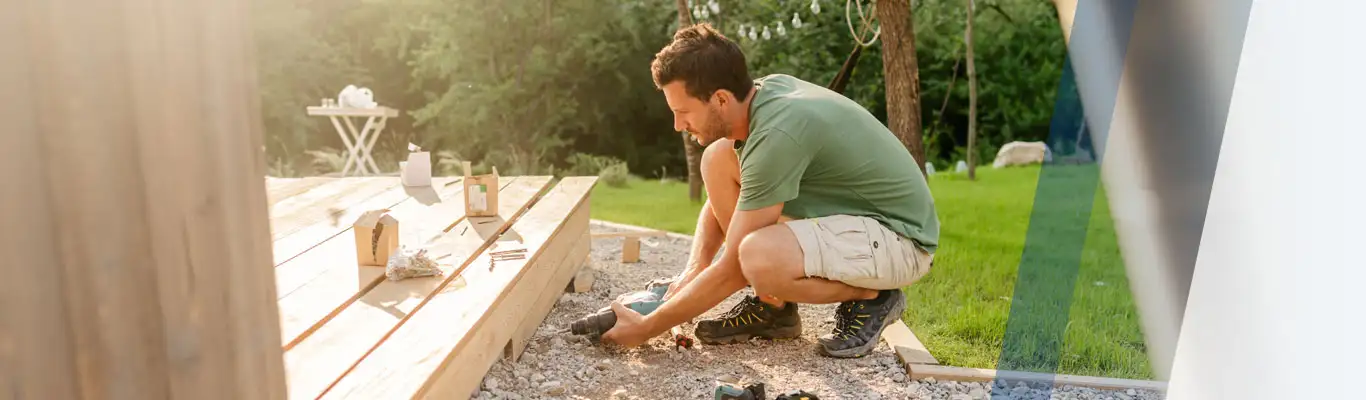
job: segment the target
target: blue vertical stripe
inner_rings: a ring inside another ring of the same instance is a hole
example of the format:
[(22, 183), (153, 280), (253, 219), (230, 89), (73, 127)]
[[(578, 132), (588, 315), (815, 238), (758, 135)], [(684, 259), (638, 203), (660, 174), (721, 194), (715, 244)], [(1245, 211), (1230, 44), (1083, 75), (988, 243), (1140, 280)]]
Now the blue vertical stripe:
[[(1079, 1), (1071, 36), (1069, 57), (1065, 60), (1047, 142), (1053, 152), (1052, 159), (1041, 168), (1024, 247), (998, 362), (998, 380), (1011, 381), (1008, 371), (1023, 371), (1053, 374), (1057, 371), (1069, 318), (1069, 314), (1094, 200), (1100, 180), (1100, 151), (1091, 152), (1090, 141), (1082, 141), (1084, 148), (1074, 149), (1079, 135), (1087, 133), (1081, 127), (1083, 114), (1090, 123), (1087, 127), (1101, 137), (1108, 131), (1121, 75), (1118, 71), (1088, 69), (1082, 82), (1095, 87), (1085, 87), (1088, 96), (1109, 95), (1107, 99), (1087, 98), (1093, 109), (1083, 109), (1074, 63), (1087, 67), (1098, 65), (1122, 66), (1137, 0), (1106, 0), (1102, 6), (1090, 1)], [(1096, 162), (1079, 164), (1059, 162), (1084, 152)], [(993, 399), (1008, 398), (1009, 390), (994, 395)], [(1114, 60), (1099, 60), (1086, 57), (1108, 57)]]

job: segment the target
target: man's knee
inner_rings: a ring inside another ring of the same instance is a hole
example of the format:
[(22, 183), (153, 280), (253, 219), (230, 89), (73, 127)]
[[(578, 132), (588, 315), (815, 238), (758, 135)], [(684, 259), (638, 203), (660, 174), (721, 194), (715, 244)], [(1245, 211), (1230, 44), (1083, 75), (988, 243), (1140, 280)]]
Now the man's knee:
[(802, 258), (801, 250), (789, 228), (781, 224), (777, 224), (755, 231), (742, 240), (738, 247), (741, 269), (747, 281), (759, 291), (781, 281), (800, 275)]

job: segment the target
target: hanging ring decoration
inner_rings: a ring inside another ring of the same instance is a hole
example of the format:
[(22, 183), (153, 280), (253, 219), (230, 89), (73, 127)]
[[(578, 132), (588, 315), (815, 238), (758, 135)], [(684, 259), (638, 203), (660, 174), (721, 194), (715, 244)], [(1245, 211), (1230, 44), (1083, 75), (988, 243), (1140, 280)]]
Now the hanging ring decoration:
[(862, 27), (865, 35), (875, 19), (872, 15), (873, 11), (876, 6), (875, 3), (871, 5), (868, 13), (865, 13), (860, 2), (856, 0), (846, 0), (846, 22), (855, 41), (862, 47), (869, 47), (877, 41), (880, 35), (880, 25), (874, 29), (874, 33), (871, 38), (865, 42), (862, 35), (856, 32), (853, 25), (849, 7), (851, 2), (856, 6), (862, 23)]

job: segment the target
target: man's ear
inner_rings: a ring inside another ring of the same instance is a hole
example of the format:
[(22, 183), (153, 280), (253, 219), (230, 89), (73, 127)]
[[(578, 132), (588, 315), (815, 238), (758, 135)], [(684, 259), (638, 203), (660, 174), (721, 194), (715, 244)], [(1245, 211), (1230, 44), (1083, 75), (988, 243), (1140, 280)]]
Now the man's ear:
[(718, 89), (713, 93), (712, 97), (718, 106), (724, 107), (725, 106), (736, 100), (735, 96), (729, 91), (725, 89)]

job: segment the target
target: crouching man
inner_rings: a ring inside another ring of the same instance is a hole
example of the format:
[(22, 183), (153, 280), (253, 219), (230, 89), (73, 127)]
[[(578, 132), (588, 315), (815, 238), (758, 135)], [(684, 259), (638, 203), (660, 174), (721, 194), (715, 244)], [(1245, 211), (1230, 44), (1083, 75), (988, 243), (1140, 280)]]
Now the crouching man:
[(675, 126), (706, 146), (701, 165), (708, 199), (700, 214), (689, 264), (670, 289), (667, 302), (647, 317), (614, 303), (619, 323), (603, 336), (604, 341), (632, 347), (704, 313), (748, 285), (756, 292), (720, 318), (698, 322), (695, 335), (703, 344), (737, 343), (753, 337), (780, 339), (797, 337), (803, 332), (797, 304), (838, 304), (835, 330), (819, 338), (819, 353), (833, 357), (862, 357), (874, 348), (883, 329), (900, 317), (906, 306), (902, 289), (927, 275), (938, 240), (939, 224), (929, 188), (910, 152), (888, 129), (859, 104), (823, 87), (781, 74), (751, 79), (740, 47), (704, 23), (679, 31), (652, 63), (653, 78), (674, 114)]

